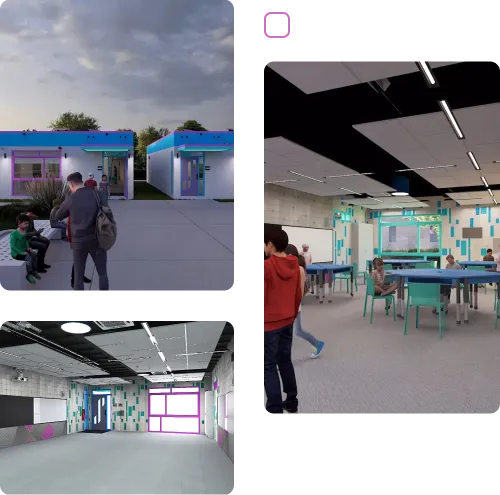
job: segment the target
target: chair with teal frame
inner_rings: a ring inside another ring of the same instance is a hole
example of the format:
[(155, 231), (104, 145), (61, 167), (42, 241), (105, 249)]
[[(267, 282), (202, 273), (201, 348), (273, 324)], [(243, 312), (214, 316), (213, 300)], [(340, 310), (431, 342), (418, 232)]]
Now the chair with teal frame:
[(445, 303), (441, 299), (440, 286), (439, 284), (417, 283), (408, 283), (408, 301), (406, 309), (404, 335), (407, 335), (408, 329), (408, 324), (409, 312), (411, 307), (416, 307), (416, 328), (419, 328), (419, 311), (420, 307), (431, 307), (437, 309), (440, 339), (442, 339), (443, 333), (443, 327), (446, 331), (446, 326)]
[[(349, 292), (349, 284), (351, 279), (351, 275), (349, 271), (344, 273), (336, 274), (334, 277), (334, 284), (338, 279), (340, 282), (340, 290), (342, 290), (342, 280), (346, 280), (347, 284), (347, 292)], [(357, 264), (355, 261), (353, 264), (353, 279), (356, 292), (358, 291), (357, 281), (358, 275), (358, 271)], [(366, 277), (365, 279), (365, 284), (366, 282)]]
[(365, 300), (364, 307), (364, 317), (366, 317), (366, 314), (368, 298), (370, 295), (372, 298), (370, 320), (371, 325), (373, 320), (373, 316), (374, 300), (385, 300), (385, 309), (386, 315), (389, 315), (389, 307), (392, 302), (394, 320), (396, 320), (396, 316), (394, 296), (393, 293), (385, 296), (375, 294), (375, 285), (372, 277), (370, 275), (367, 279)]

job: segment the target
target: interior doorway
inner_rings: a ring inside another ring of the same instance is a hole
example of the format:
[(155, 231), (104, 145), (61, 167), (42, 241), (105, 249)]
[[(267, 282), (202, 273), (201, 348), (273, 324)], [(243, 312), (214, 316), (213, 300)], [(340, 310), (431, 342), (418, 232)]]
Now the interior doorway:
[(127, 158), (126, 153), (119, 153), (105, 152), (103, 158), (103, 174), (106, 175), (110, 184), (110, 195), (116, 197), (126, 197), (126, 184), (127, 166), (126, 168)]
[(111, 390), (92, 390), (92, 405), (91, 412), (92, 416), (90, 421), (91, 429), (97, 431), (106, 431), (111, 430), (110, 402), (111, 398)]

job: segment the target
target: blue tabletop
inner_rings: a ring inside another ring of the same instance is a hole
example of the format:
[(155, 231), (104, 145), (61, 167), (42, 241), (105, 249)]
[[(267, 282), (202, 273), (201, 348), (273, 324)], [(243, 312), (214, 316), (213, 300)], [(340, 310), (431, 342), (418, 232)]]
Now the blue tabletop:
[[(409, 259), (383, 259), (384, 263), (393, 264), (402, 264), (407, 265), (424, 263), (428, 263), (431, 261), (428, 261), (420, 259), (413, 260)], [(369, 260), (369, 264), (371, 265), (373, 264), (373, 260)]]
[(342, 272), (350, 271), (353, 269), (353, 265), (349, 264), (340, 265), (336, 264), (328, 263), (320, 263), (316, 264), (311, 264), (306, 267), (306, 273), (316, 273), (320, 271), (330, 271), (339, 273)]
[(452, 283), (458, 280), (464, 281), (466, 278), (468, 282), (475, 284), (480, 283), (493, 283), (500, 282), (500, 272), (473, 271), (465, 270), (443, 269), (428, 269), (410, 270), (404, 269), (402, 270), (386, 271), (385, 274), (393, 276), (402, 277), (409, 281), (413, 280), (422, 282), (443, 283), (443, 285)]
[(465, 266), (463, 267), (472, 266), (477, 266), (492, 267), (496, 267), (497, 263), (494, 261), (460, 261), (462, 262), (458, 262), (460, 266)]

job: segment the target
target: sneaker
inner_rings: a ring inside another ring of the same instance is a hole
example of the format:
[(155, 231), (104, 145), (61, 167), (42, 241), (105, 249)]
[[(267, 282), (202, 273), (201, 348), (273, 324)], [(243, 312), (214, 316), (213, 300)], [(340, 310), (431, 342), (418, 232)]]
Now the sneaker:
[(322, 341), (320, 341), (316, 349), (312, 352), (311, 357), (311, 359), (314, 359), (318, 357), (322, 350), (324, 346), (324, 342)]
[(288, 404), (285, 402), (283, 402), (282, 406), (285, 411), (289, 413), (297, 413), (298, 411), (298, 406), (296, 405), (292, 406)]
[(40, 273), (47, 273), (47, 271), (44, 267), (43, 269), (38, 269), (37, 272)]
[(90, 284), (92, 281), (86, 277), (84, 277), (84, 283), (86, 284)]
[(36, 281), (34, 277), (30, 274), (29, 274), (25, 276), (27, 277), (26, 278), (29, 283), (33, 285), (36, 284)]
[(38, 272), (34, 271), (36, 272), (32, 272), (31, 275), (38, 280), (41, 280), (41, 277)]
[(44, 264), (44, 268), (46, 269), (50, 269), (51, 267), (51, 265)]

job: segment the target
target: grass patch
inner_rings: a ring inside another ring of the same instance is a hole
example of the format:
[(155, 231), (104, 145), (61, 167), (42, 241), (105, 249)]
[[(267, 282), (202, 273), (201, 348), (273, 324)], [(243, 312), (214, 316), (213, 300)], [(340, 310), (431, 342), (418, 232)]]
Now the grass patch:
[(159, 190), (153, 186), (146, 182), (140, 181), (134, 181), (134, 200), (172, 200), (172, 198)]
[(234, 199), (215, 199), (215, 201), (223, 203), (234, 203)]

